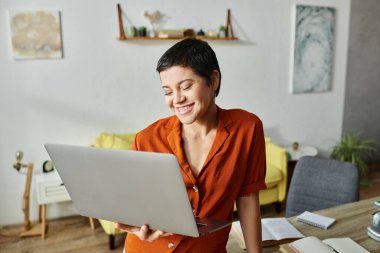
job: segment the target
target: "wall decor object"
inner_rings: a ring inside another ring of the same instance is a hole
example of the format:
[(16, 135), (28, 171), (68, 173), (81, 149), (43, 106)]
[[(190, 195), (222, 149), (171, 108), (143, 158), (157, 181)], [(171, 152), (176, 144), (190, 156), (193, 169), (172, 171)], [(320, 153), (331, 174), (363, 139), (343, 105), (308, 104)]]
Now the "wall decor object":
[(291, 82), (291, 93), (298, 93), (325, 92), (331, 90), (332, 73), (334, 49), (334, 37), (335, 19), (336, 13), (335, 8), (329, 7), (302, 5), (296, 5), (295, 9), (294, 38), (293, 67)]
[(39, 59), (62, 58), (61, 34), (60, 25), (60, 15), (59, 11), (50, 11), (40, 10), (32, 11), (10, 10), (9, 11), (10, 32), (11, 38), (12, 50), (14, 59)]
[[(194, 37), (198, 39), (214, 41), (234, 41), (239, 39), (235, 36), (232, 27), (231, 9), (227, 9), (227, 17), (226, 36), (217, 36), (217, 31), (213, 31), (212, 36), (208, 36), (201, 29), (197, 34), (192, 28), (184, 29), (180, 28), (170, 29), (158, 29), (157, 34), (153, 31), (148, 31), (152, 29), (145, 29), (145, 32), (139, 32), (137, 29), (137, 36), (130, 31), (126, 32), (124, 28), (124, 21), (123, 17), (125, 14), (120, 3), (117, 3), (117, 10), (119, 30), (119, 35), (118, 40), (123, 41), (128, 41), (159, 40), (179, 40), (190, 37)], [(143, 15), (149, 20), (154, 31), (157, 26), (162, 20), (167, 18), (166, 14), (157, 11), (150, 13), (146, 11)]]

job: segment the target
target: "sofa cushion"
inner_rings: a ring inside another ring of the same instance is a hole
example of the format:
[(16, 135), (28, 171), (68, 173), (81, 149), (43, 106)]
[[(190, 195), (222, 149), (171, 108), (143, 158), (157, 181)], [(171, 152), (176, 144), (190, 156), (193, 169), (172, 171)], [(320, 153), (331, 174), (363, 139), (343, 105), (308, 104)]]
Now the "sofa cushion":
[(113, 134), (103, 133), (97, 138), (95, 146), (101, 148), (123, 149), (127, 149), (127, 150), (131, 148), (134, 138), (135, 134), (128, 134), (124, 135), (118, 134)]
[(274, 166), (270, 164), (267, 164), (266, 176), (265, 181), (267, 188), (270, 188), (276, 186), (283, 180), (283, 176), (281, 170)]
[(270, 204), (276, 202), (278, 202), (278, 192), (279, 188), (277, 187), (272, 187), (270, 188), (266, 188), (268, 189), (259, 192), (259, 197), (260, 205), (265, 205)]

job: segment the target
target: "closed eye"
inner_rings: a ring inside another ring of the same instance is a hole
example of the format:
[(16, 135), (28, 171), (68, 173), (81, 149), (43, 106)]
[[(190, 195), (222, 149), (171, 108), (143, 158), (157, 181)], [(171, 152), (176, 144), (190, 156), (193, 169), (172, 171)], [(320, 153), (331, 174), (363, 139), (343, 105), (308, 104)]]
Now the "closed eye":
[(167, 96), (172, 94), (172, 90), (169, 88), (165, 86), (166, 87), (162, 87), (164, 92), (164, 95)]
[(193, 83), (189, 83), (191, 84), (186, 84), (183, 89), (184, 90), (188, 90), (192, 87)]

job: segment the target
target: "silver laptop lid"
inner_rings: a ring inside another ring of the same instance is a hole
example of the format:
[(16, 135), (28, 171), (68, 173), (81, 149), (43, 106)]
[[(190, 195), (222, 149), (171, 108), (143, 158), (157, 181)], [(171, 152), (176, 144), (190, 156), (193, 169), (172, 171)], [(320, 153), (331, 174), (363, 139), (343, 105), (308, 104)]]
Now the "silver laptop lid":
[(146, 223), (152, 230), (161, 230), (173, 233), (197, 237), (199, 234), (179, 165), (176, 157), (171, 154), (95, 148), (56, 144), (44, 144), (76, 208), (81, 215), (113, 221), (140, 227)]

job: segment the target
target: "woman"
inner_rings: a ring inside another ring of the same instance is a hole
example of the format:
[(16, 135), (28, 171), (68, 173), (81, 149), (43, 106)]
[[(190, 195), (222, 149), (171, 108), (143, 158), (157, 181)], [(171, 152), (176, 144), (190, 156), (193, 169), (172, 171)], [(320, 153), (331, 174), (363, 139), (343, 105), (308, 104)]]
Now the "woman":
[[(195, 216), (213, 218), (223, 220), (232, 220), (234, 204), (236, 202), (246, 244), (248, 252), (262, 252), (261, 243), (261, 220), (258, 196), (259, 191), (266, 188), (264, 180), (266, 167), (265, 146), (262, 123), (258, 117), (248, 112), (239, 109), (225, 110), (218, 107), (215, 103), (215, 97), (219, 94), (221, 79), (221, 75), (216, 55), (212, 49), (206, 42), (195, 39), (186, 39), (179, 42), (169, 49), (160, 59), (157, 66), (167, 106), (174, 112), (173, 116), (159, 120), (137, 134), (135, 138), (134, 149), (141, 151), (149, 151), (175, 154), (178, 159), (193, 210)], [(162, 231), (152, 231), (145, 225), (139, 228), (117, 223), (118, 228), (126, 230), (128, 233), (125, 244), (125, 252), (129, 253), (140, 252), (226, 252), (226, 246), (228, 239), (230, 227), (218, 231), (202, 237), (196, 238), (166, 233)]]

